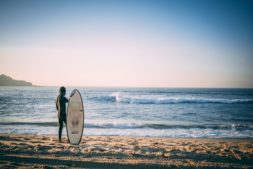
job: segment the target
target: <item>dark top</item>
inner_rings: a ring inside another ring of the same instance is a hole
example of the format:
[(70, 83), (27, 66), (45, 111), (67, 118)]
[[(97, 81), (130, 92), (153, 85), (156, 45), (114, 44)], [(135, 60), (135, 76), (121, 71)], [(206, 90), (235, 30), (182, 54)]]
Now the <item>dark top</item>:
[(62, 95), (59, 95), (57, 98), (56, 103), (56, 107), (58, 111), (58, 115), (59, 117), (63, 115), (66, 115), (66, 104), (68, 101), (68, 99)]

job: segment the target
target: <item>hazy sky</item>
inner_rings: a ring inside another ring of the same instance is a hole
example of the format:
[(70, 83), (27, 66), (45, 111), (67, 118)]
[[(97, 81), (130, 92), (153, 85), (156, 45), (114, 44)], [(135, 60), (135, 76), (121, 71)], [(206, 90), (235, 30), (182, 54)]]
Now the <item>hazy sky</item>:
[(25, 0), (0, 0), (0, 74), (5, 74), (17, 79), (23, 79), (39, 85), (94, 86), (121, 86), (144, 87), (253, 87), (253, 1), (235, 0), (201, 0), (197, 1), (185, 0), (166, 1), (156, 0), (152, 1), (144, 0), (121, 0), (109, 1), (103, 0), (79, 1), (33, 0), (29, 1)]

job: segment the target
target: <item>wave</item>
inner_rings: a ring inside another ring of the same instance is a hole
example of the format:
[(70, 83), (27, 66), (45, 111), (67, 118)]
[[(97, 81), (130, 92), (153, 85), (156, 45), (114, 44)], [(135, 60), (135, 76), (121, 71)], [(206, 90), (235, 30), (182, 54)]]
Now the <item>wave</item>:
[[(223, 130), (230, 130), (234, 129), (239, 130), (253, 130), (253, 125), (251, 124), (230, 124), (224, 125), (220, 124), (214, 125), (205, 124), (199, 125), (195, 124), (191, 125), (169, 125), (167, 124), (149, 123), (140, 124), (136, 123), (96, 123), (93, 124), (89, 123), (85, 123), (84, 127), (87, 128), (109, 129), (204, 129)], [(37, 126), (50, 127), (54, 127), (58, 126), (58, 122), (0, 122), (0, 125), (8, 125), (12, 126), (19, 125)]]
[(31, 126), (29, 125), (34, 126), (46, 126), (44, 127), (49, 126), (58, 126), (58, 123), (56, 122), (0, 122), (0, 125), (12, 125), (10, 126), (15, 125), (27, 125)]
[(86, 124), (85, 127), (90, 128), (102, 128), (106, 129), (110, 128), (119, 129), (204, 129), (223, 130), (230, 130), (234, 129), (239, 130), (253, 130), (253, 125), (247, 124), (237, 124), (219, 125), (204, 125), (206, 124), (200, 125), (175, 125), (161, 124), (151, 123), (141, 124), (131, 123), (119, 124), (109, 123), (106, 123), (102, 124)]
[(118, 102), (132, 104), (172, 104), (191, 103), (209, 103), (224, 104), (243, 103), (253, 103), (253, 99), (238, 99), (218, 98), (211, 98), (191, 97), (177, 97), (157, 95), (129, 95), (125, 94), (125, 95), (120, 92), (115, 92), (110, 95), (106, 96), (102, 96), (92, 97), (91, 99), (93, 100), (107, 102)]

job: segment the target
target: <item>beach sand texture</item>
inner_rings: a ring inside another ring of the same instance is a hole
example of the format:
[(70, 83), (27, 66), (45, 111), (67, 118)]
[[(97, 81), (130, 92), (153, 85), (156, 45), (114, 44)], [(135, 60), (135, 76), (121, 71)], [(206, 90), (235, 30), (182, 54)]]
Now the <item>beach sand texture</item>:
[(245, 139), (205, 139), (171, 138), (156, 138), (134, 137), (104, 136), (84, 136), (80, 145), (72, 145), (68, 143), (66, 136), (63, 138), (63, 142), (59, 144), (57, 136), (13, 134), (0, 134), (0, 168), (87, 168), (91, 169), (104, 168), (118, 168), (122, 169), (127, 168), (208, 168), (253, 168), (253, 140)]

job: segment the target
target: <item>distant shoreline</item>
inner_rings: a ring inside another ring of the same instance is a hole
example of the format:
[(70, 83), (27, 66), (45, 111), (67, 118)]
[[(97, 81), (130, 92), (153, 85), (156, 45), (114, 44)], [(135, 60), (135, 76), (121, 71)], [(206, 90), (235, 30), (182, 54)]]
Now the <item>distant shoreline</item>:
[[(212, 87), (208, 88), (204, 87), (120, 87), (98, 86), (69, 86), (65, 85), (65, 87), (70, 88), (93, 88), (110, 89), (142, 89), (183, 89), (181, 90), (195, 89), (212, 90), (222, 89), (225, 90), (253, 90), (253, 88), (231, 88), (219, 87), (221, 88), (216, 87)], [(41, 85), (21, 86), (17, 86), (5, 85), (0, 85), (0, 87), (54, 87), (56, 88), (61, 86), (59, 85), (60, 86), (51, 85), (53, 86)]]
[(30, 82), (27, 82), (23, 80), (17, 80), (13, 79), (10, 77), (6, 75), (2, 74), (1, 76), (0, 74), (0, 86), (32, 86), (34, 85)]
[[(253, 87), (172, 87), (163, 87), (165, 86), (159, 87), (149, 87), (131, 86), (91, 86), (67, 85), (61, 84), (64, 86), (70, 88), (103, 88), (108, 89), (112, 88), (121, 89), (125, 88), (134, 89), (184, 89), (208, 89), (206, 90), (211, 89), (209, 90), (216, 89), (222, 89), (229, 90), (244, 89), (249, 90), (253, 89)], [(35, 85), (30, 82), (28, 82), (24, 80), (16, 80), (11, 77), (4, 74), (1, 74), (0, 77), (0, 87), (40, 87), (58, 87), (62, 85)]]

